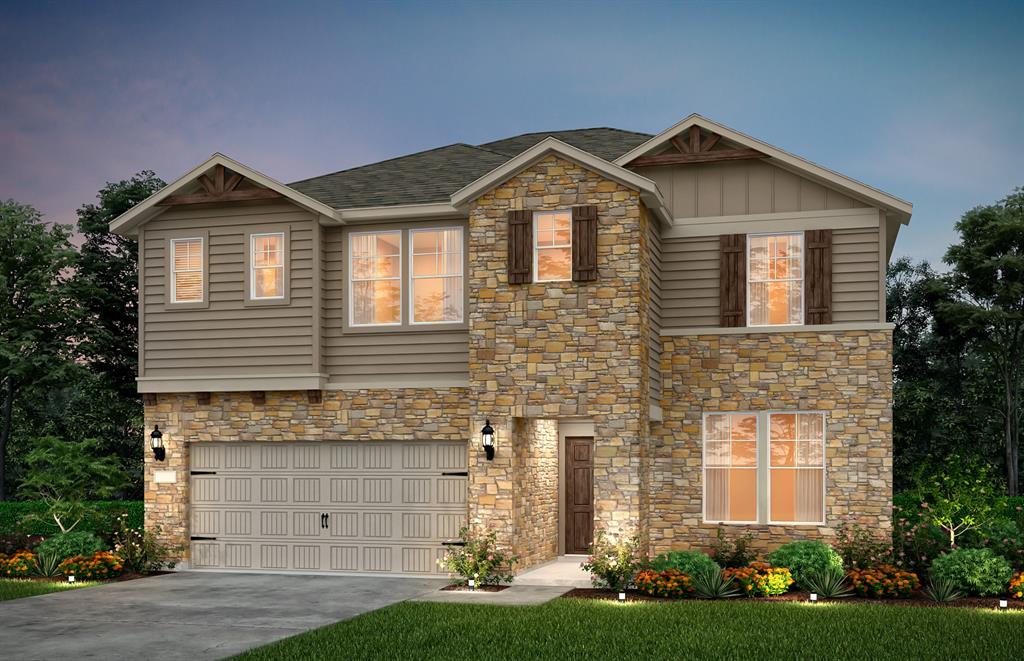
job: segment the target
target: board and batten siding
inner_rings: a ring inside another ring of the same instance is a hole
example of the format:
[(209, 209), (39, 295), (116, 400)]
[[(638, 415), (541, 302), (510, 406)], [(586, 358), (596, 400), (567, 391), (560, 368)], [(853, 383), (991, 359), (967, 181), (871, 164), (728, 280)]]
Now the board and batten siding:
[[(661, 275), (662, 323), (663, 328), (711, 328), (720, 326), (719, 295), (719, 236), (663, 238)], [(833, 229), (832, 264), (833, 275), (832, 294), (832, 323), (878, 322), (880, 317), (880, 248), (878, 228)], [(771, 231), (770, 224), (766, 223), (765, 231)]]
[(342, 227), (323, 228), (323, 284), (322, 289), (323, 319), (323, 359), (329, 387), (348, 388), (439, 386), (467, 384), (469, 379), (468, 329), (437, 331), (419, 329), (403, 331), (359, 332), (345, 331), (343, 322), (347, 309), (345, 286), (346, 248)]
[[(318, 371), (314, 351), (314, 250), (316, 225), (314, 215), (287, 202), (260, 202), (218, 207), (174, 207), (146, 225), (140, 235), (141, 274), (141, 346), (140, 377), (181, 379), (280, 374), (310, 374)], [(287, 304), (246, 306), (245, 238), (248, 231), (273, 231), (278, 228), (289, 231), (290, 300)], [(208, 235), (208, 306), (176, 309), (170, 306), (170, 283), (166, 281), (170, 239), (187, 237), (191, 231)]]
[(867, 207), (862, 202), (783, 169), (761, 161), (752, 160), (667, 167), (637, 168), (638, 173), (656, 182), (674, 218), (690, 218), (802, 211), (834, 210)]
[(648, 251), (650, 262), (650, 280), (648, 350), (649, 385), (651, 405), (660, 407), (662, 390), (661, 359), (662, 343), (661, 339), (662, 317), (662, 285), (661, 281), (662, 261), (662, 242), (660, 228), (657, 221), (648, 213)]

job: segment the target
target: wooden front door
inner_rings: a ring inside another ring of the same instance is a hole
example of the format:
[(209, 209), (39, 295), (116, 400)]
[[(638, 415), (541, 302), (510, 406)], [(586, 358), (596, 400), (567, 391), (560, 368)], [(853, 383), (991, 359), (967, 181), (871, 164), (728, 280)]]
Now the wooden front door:
[(565, 554), (585, 554), (589, 552), (593, 539), (594, 502), (593, 497), (593, 451), (594, 439), (590, 437), (566, 437), (565, 460), (566, 473), (565, 486), (566, 517), (565, 530)]

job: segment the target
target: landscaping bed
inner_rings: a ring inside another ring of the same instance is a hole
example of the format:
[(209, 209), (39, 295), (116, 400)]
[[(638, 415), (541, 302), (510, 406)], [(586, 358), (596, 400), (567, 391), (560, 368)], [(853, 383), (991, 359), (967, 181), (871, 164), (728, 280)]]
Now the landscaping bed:
[[(1000, 598), (965, 597), (949, 602), (935, 602), (920, 592), (915, 592), (907, 599), (872, 599), (856, 597), (837, 599), (819, 599), (819, 603), (862, 605), (882, 605), (928, 607), (977, 608), (994, 610), (998, 608)], [(596, 588), (576, 588), (564, 594), (561, 598), (568, 598), (610, 601), (618, 601), (618, 591)], [(751, 603), (766, 602), (797, 603), (809, 603), (809, 593), (805, 591), (793, 591), (780, 595), (751, 598), (737, 598), (730, 601)], [(626, 590), (627, 601), (662, 602), (676, 602), (685, 600), (650, 595), (636, 590)], [(1024, 611), (1024, 601), (1008, 600), (1008, 610)], [(699, 601), (694, 598), (688, 601)]]
[(500, 592), (511, 586), (505, 585), (484, 585), (478, 586), (474, 589), (470, 589), (466, 584), (453, 584), (441, 588), (441, 591), (472, 592)]

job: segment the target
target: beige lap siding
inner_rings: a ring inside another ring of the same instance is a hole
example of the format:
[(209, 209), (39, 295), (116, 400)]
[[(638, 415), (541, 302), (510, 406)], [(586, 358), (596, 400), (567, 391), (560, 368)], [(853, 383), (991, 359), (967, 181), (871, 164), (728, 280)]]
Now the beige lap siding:
[(892, 339), (890, 331), (848, 331), (698, 336), (665, 338), (662, 366), (667, 378), (663, 402), (664, 422), (652, 424), (651, 541), (653, 553), (682, 548), (707, 549), (715, 537), (716, 525), (702, 522), (702, 413), (721, 411), (824, 411), (827, 417), (826, 448), (826, 526), (762, 525), (723, 525), (730, 535), (752, 531), (759, 551), (798, 539), (834, 539), (835, 527), (849, 515), (885, 537), (891, 529), (892, 463)]
[[(144, 351), (140, 365), (140, 376), (177, 378), (280, 374), (310, 374), (320, 371), (314, 349), (315, 336), (314, 295), (315, 250), (317, 227), (312, 214), (284, 201), (201, 208), (177, 207), (167, 211), (141, 233), (142, 290), (141, 335)], [(288, 262), (291, 299), (285, 304), (251, 306), (246, 303), (246, 233), (253, 231), (288, 231), (289, 241)], [(170, 239), (202, 234), (208, 234), (207, 250), (209, 269), (204, 275), (208, 282), (209, 299), (204, 308), (176, 309), (170, 302), (170, 285), (166, 281), (166, 256)]]
[[(189, 444), (193, 442), (248, 441), (284, 442), (307, 441), (466, 441), (469, 437), (469, 395), (464, 388), (432, 389), (411, 389), (324, 391), (322, 404), (309, 404), (306, 392), (267, 392), (265, 404), (254, 405), (250, 393), (213, 393), (209, 405), (200, 405), (193, 394), (157, 395), (156, 405), (145, 405), (145, 424), (148, 431), (158, 424), (164, 433), (167, 460), (158, 463), (147, 449), (145, 463), (145, 502), (147, 527), (160, 526), (163, 540), (187, 548), (189, 537)], [(154, 483), (156, 471), (173, 471), (174, 483)]]

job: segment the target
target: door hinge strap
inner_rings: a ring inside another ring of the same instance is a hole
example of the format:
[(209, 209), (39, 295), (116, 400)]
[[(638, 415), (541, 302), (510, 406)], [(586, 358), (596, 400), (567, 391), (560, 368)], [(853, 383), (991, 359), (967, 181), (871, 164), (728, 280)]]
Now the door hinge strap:
[(216, 541), (217, 539), (216, 537), (202, 536), (191, 536), (189, 540), (196, 541)]
[(442, 472), (441, 475), (444, 476), (463, 476), (468, 477), (468, 471), (456, 471), (454, 472)]
[(193, 470), (189, 472), (192, 475), (215, 475), (218, 473), (215, 471), (207, 471), (197, 470)]

